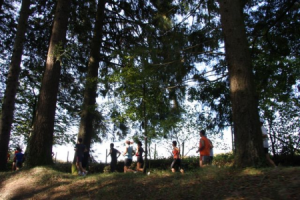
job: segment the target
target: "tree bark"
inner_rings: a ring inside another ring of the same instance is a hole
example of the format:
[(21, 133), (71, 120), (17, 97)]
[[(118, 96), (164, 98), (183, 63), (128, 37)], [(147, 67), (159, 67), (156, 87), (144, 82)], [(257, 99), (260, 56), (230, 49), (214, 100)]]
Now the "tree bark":
[(239, 0), (219, 0), (221, 17), (221, 22), (225, 41), (226, 61), (227, 59), (230, 83), (230, 94), (231, 98), (234, 127), (235, 149), (235, 166), (240, 167), (256, 166), (262, 163), (262, 160), (265, 158), (263, 150), (262, 139), (262, 135), (259, 122), (258, 105), (257, 95), (255, 93), (255, 87), (253, 79), (252, 64), (249, 48), (246, 35), (243, 12), (243, 1)]
[(55, 114), (60, 75), (61, 67), (60, 52), (56, 52), (59, 48), (63, 49), (64, 45), (66, 42), (66, 35), (70, 10), (71, 0), (58, 0), (56, 9), (54, 21), (52, 29), (52, 35), (50, 41), (46, 63), (46, 67), (42, 81), (39, 97), (38, 105), (35, 119), (34, 124), (32, 136), (30, 137), (28, 146), (27, 165), (32, 167), (37, 166), (48, 165), (53, 163), (52, 158), (52, 150), (53, 140), (54, 124)]
[(144, 123), (144, 129), (145, 145), (145, 158), (143, 169), (143, 173), (146, 174), (147, 167), (148, 161), (148, 138), (147, 125), (148, 119), (147, 121), (147, 116), (146, 101), (144, 100), (146, 93), (146, 85), (144, 82), (143, 89), (143, 107)]
[(4, 0), (0, 0), (0, 13), (3, 13), (2, 8)]
[(20, 16), (18, 22), (16, 37), (12, 56), (8, 74), (5, 92), (2, 107), (0, 127), (0, 170), (5, 170), (6, 168), (8, 147), (10, 138), (11, 127), (13, 120), (13, 115), (15, 107), (15, 102), (18, 85), (19, 75), (21, 71), (21, 67), (20, 66), (21, 62), (26, 30), (27, 30), (27, 23), (29, 15), (30, 7), (30, 0), (23, 0), (20, 12)]
[(94, 31), (94, 35), (91, 44), (91, 49), (89, 61), (88, 66), (88, 71), (86, 79), (85, 87), (83, 104), (83, 108), (81, 112), (81, 118), (79, 130), (78, 137), (83, 139), (83, 142), (89, 150), (91, 144), (91, 140), (95, 132), (94, 124), (96, 105), (97, 92), (98, 80), (98, 74), (100, 58), (100, 51), (102, 40), (102, 33), (104, 24), (103, 24), (105, 16), (105, 8), (106, 0), (98, 0), (97, 14), (96, 19), (96, 23)]

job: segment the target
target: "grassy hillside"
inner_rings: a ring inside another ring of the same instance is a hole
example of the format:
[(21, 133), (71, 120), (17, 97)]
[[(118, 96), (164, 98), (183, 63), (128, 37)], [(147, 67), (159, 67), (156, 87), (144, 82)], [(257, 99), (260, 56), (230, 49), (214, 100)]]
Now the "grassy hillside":
[(134, 199), (159, 200), (180, 199), (184, 200), (215, 199), (227, 199), (225, 200), (237, 199), (300, 199), (300, 167), (283, 167), (276, 169), (271, 168), (257, 169), (250, 168), (246, 169), (237, 169), (226, 167), (221, 168), (215, 167), (208, 167), (187, 172), (183, 175), (179, 173), (173, 174), (165, 170), (161, 170), (151, 171), (150, 175), (145, 175), (141, 173), (134, 174), (112, 173), (96, 173), (83, 177), (57, 171), (51, 168), (43, 167), (36, 167), (38, 168), (28, 169), (24, 168), (17, 172), (0, 172), (0, 199), (74, 199), (100, 199), (115, 200)]

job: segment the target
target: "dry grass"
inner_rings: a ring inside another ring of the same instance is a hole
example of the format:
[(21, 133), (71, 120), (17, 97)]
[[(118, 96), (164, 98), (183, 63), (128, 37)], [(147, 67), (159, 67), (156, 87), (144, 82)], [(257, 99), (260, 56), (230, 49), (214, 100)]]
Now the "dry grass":
[(192, 200), (207, 199), (222, 199), (226, 200), (237, 199), (300, 199), (300, 167), (282, 168), (275, 170), (270, 168), (266, 169), (242, 169), (224, 168), (208, 167), (204, 169), (199, 169), (192, 172), (188, 172), (183, 175), (179, 173), (172, 174), (168, 171), (152, 171), (149, 176), (140, 173), (136, 174), (125, 174), (121, 173), (105, 174), (92, 174), (85, 177), (74, 176), (70, 174), (58, 172), (50, 168), (40, 167), (31, 169), (23, 169), (17, 172), (4, 172), (0, 173), (0, 199), (40, 199), (100, 199), (114, 200), (123, 199), (145, 199), (149, 200), (186, 199)]

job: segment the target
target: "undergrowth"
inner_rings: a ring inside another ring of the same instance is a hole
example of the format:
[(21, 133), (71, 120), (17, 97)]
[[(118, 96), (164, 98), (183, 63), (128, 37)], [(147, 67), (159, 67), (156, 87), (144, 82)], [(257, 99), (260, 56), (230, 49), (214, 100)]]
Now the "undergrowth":
[(245, 168), (241, 169), (225, 166), (209, 166), (204, 168), (199, 168), (188, 171), (184, 174), (179, 173), (173, 173), (168, 170), (151, 168), (148, 175), (141, 173), (96, 173), (85, 176), (72, 175), (69, 173), (65, 173), (51, 167), (38, 167), (30, 169), (24, 168), (17, 172), (0, 172), (0, 199), (24, 199), (23, 196), (27, 199), (128, 199), (145, 199), (149, 200), (154, 199), (206, 199), (300, 199), (298, 192), (300, 184), (300, 167), (280, 167), (276, 169), (270, 168)]

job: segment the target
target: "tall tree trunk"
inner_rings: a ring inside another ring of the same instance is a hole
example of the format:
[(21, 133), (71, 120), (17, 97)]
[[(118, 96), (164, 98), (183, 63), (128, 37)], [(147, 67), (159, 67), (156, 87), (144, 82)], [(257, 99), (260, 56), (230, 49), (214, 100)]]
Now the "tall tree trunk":
[(46, 63), (46, 67), (42, 81), (37, 110), (35, 119), (34, 123), (33, 132), (31, 138), (29, 139), (27, 164), (30, 166), (36, 166), (47, 165), (52, 164), (52, 153), (53, 137), (55, 113), (56, 108), (57, 96), (59, 85), (60, 74), (61, 68), (60, 52), (57, 50), (63, 47), (66, 41), (66, 35), (70, 10), (71, 0), (58, 0), (55, 15), (54, 21), (52, 29), (52, 35), (50, 41)]
[(10, 137), (11, 126), (13, 121), (13, 116), (15, 105), (16, 91), (17, 93), (19, 76), (21, 69), (20, 65), (22, 58), (23, 47), (27, 26), (27, 22), (29, 15), (30, 0), (23, 0), (20, 12), (15, 42), (14, 44), (14, 48), (9, 69), (7, 80), (5, 93), (3, 101), (2, 108), (0, 127), (0, 170), (5, 170), (7, 161), (7, 156), (8, 148)]
[(89, 150), (91, 143), (92, 136), (95, 132), (94, 128), (94, 124), (96, 104), (97, 92), (98, 78), (98, 74), (100, 58), (100, 51), (102, 39), (103, 23), (105, 16), (105, 8), (106, 0), (98, 0), (97, 12), (96, 21), (93, 38), (91, 42), (91, 49), (89, 61), (88, 66), (88, 71), (86, 79), (85, 88), (84, 94), (83, 109), (81, 113), (81, 118), (79, 130), (78, 137), (83, 139), (83, 144), (85, 144)]
[(147, 113), (145, 97), (146, 93), (146, 85), (144, 82), (143, 89), (143, 106), (144, 122), (144, 129), (145, 145), (145, 159), (143, 169), (143, 173), (146, 174), (147, 167), (148, 161), (148, 140), (147, 135), (148, 137), (147, 126)]
[(0, 0), (0, 13), (4, 13), (3, 12), (2, 8), (4, 0)]
[(230, 83), (230, 91), (232, 107), (234, 127), (235, 149), (235, 165), (239, 167), (255, 166), (261, 163), (261, 160), (265, 158), (263, 150), (262, 139), (262, 135), (259, 122), (258, 105), (258, 100), (255, 92), (255, 88), (253, 79), (252, 64), (251, 58), (246, 36), (243, 12), (243, 0), (219, 0), (221, 17), (221, 21), (225, 42), (226, 59), (227, 59)]

